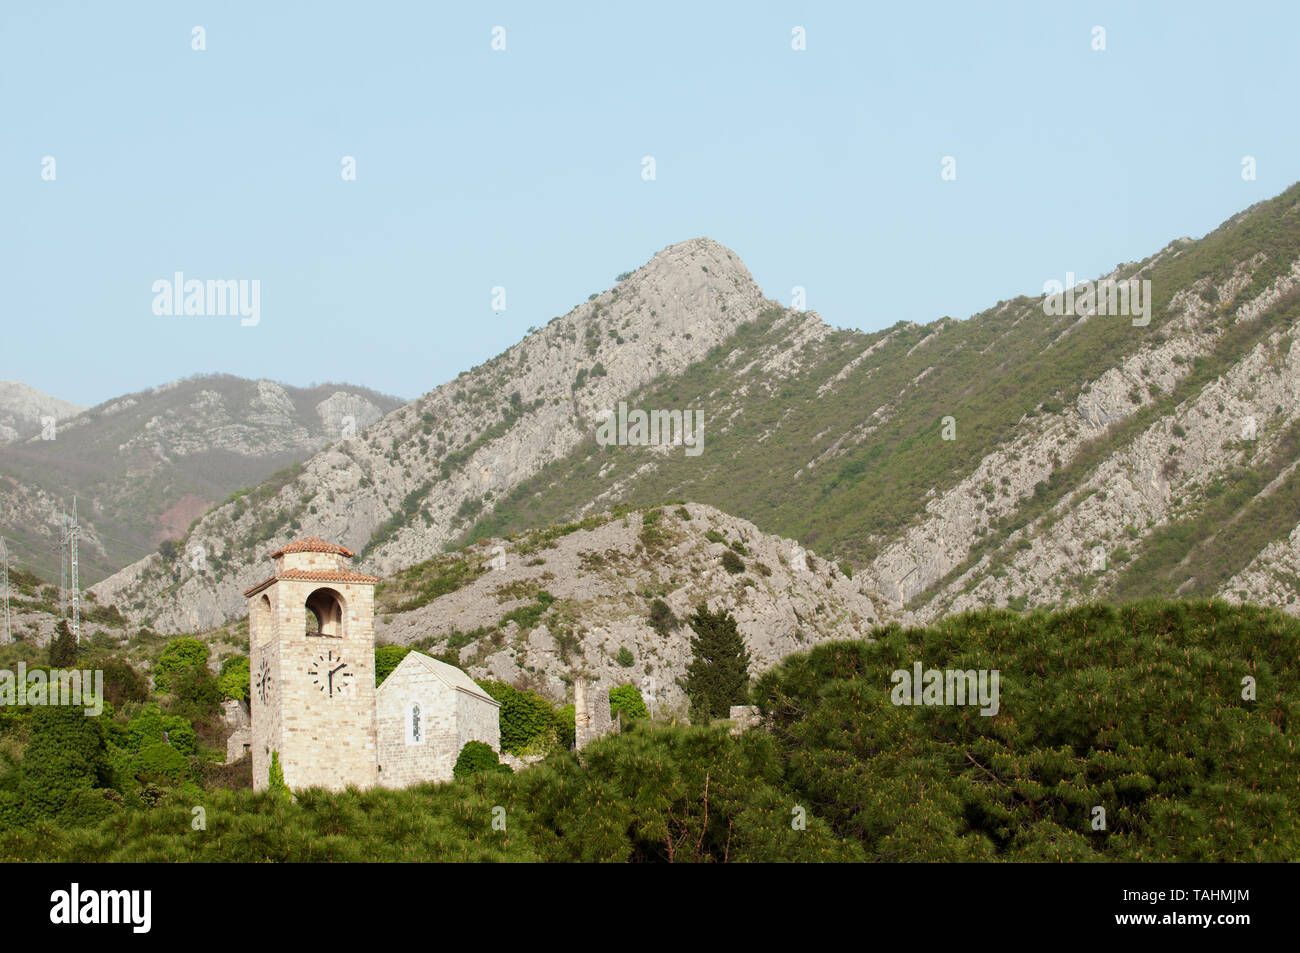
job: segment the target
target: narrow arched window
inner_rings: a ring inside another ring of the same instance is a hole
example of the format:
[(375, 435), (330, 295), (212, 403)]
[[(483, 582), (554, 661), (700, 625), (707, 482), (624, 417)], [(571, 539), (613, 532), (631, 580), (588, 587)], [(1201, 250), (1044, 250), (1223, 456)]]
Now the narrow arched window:
[(423, 740), (422, 711), (418, 703), (412, 702), (408, 707), (407, 726), (407, 744), (422, 744)]

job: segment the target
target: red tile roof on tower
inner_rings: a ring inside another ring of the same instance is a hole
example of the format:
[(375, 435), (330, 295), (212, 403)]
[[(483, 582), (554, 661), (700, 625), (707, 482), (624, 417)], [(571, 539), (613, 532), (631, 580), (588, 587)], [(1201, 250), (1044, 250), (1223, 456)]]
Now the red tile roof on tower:
[(313, 536), (304, 538), (289, 544), (270, 554), (269, 558), (274, 559), (286, 554), (309, 552), (327, 553), (340, 555), (350, 558), (354, 557), (355, 553), (341, 546)]
[(278, 580), (371, 584), (376, 584), (381, 580), (377, 577), (346, 570), (311, 570), (289, 569), (267, 578), (244, 592), (245, 597), (250, 597)]

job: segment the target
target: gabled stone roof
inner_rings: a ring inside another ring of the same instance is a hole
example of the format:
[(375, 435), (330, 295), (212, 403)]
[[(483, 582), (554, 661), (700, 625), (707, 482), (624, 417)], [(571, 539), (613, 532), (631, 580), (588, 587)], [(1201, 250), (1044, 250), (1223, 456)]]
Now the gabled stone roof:
[(500, 708), (501, 704), (483, 689), (463, 670), (413, 650), (407, 654), (394, 670), (377, 688), (377, 693), (382, 692), (394, 682), (395, 677), (405, 669), (418, 668), (432, 674), (450, 688), (464, 692)]
[(317, 537), (311, 536), (292, 542), (270, 554), (268, 558), (274, 559), (287, 554), (309, 552), (329, 553), (344, 556), (348, 558), (353, 558), (356, 554), (346, 548)]

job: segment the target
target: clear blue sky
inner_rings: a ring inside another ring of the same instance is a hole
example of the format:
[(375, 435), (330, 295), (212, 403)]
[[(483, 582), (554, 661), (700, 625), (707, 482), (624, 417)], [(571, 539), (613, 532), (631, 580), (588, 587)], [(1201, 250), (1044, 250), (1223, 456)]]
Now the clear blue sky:
[[(970, 314), (1071, 272), (1093, 277), (1183, 235), (1195, 236), (1300, 178), (1300, 131), (1294, 103), (1300, 5), (1221, 3), (531, 3), (5, 2), (0, 7), (0, 376), (87, 405), (195, 372), (225, 372), (298, 384), (340, 379), (412, 398), (495, 354), (674, 242), (705, 234), (733, 248), (769, 296), (788, 303), (795, 284), (829, 324), (868, 329)], [(236, 317), (155, 317), (151, 284), (180, 270), (188, 277), (260, 279), (261, 324), (243, 328)], [(957, 157), (957, 181), (940, 180), (942, 156)], [(341, 180), (342, 156), (356, 156), (357, 181)], [(507, 311), (490, 309), (494, 285), (507, 287)], [(1257, 181), (1242, 181), (1242, 156), (1257, 158)], [(643, 155), (656, 157), (657, 180), (641, 180)], [(791, 50), (793, 26), (806, 28), (807, 51)], [(206, 51), (191, 50), (193, 26), (206, 28)], [(495, 25), (506, 28), (506, 51), (490, 49)], [(1095, 25), (1106, 28), (1106, 51), (1090, 49)], [(55, 157), (55, 181), (40, 178), (45, 155)]]

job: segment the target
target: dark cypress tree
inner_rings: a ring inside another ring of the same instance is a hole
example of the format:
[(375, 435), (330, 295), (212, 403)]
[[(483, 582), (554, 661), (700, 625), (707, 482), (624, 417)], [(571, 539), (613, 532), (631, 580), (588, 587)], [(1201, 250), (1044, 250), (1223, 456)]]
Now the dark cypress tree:
[(77, 659), (77, 644), (74, 636), (66, 619), (60, 619), (56, 626), (56, 635), (49, 648), (49, 665), (54, 668), (70, 668), (75, 667)]
[(704, 604), (687, 620), (694, 633), (691, 642), (693, 657), (688, 667), (684, 687), (691, 705), (692, 722), (704, 723), (713, 718), (727, 718), (731, 705), (746, 703), (748, 691), (750, 655), (738, 630), (736, 621), (730, 612), (720, 611), (712, 614)]

